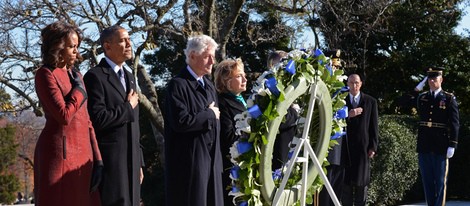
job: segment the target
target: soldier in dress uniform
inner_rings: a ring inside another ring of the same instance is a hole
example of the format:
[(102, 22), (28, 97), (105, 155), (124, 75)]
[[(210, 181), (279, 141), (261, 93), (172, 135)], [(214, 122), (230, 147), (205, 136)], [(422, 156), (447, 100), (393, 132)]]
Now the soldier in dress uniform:
[(429, 206), (445, 205), (446, 184), (447, 180), (449, 158), (453, 156), (458, 143), (459, 117), (458, 107), (455, 96), (451, 93), (443, 91), (441, 85), (443, 81), (442, 73), (444, 69), (440, 67), (432, 67), (427, 69), (428, 83), (430, 90), (419, 95), (417, 105), (420, 120), (419, 123), (417, 149), (419, 162), (419, 166), (422, 178), (426, 201)]

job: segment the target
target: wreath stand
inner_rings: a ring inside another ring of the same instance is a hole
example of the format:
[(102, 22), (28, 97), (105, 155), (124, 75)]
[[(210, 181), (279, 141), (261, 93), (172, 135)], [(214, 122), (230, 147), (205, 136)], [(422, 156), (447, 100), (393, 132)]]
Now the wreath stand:
[[(310, 88), (310, 97), (306, 120), (303, 131), (302, 136), (299, 143), (297, 143), (292, 159), (296, 162), (301, 162), (303, 167), (302, 170), (302, 178), (300, 182), (300, 202), (302, 206), (306, 205), (306, 194), (308, 189), (307, 186), (308, 164), (309, 158), (312, 160), (315, 167), (318, 171), (331, 198), (335, 206), (339, 206), (341, 205), (334, 192), (328, 179), (323, 171), (322, 167), (310, 144), (309, 138), (308, 134), (309, 134), (310, 125), (313, 114), (315, 104), (315, 100), (317, 99), (317, 85), (315, 82)], [(288, 178), (283, 178), (280, 186), (276, 192), (273, 201), (273, 206), (278, 206), (279, 201), (287, 183)], [(285, 177), (289, 177), (295, 164), (292, 163), (288, 165), (287, 171)], [(299, 156), (300, 151), (303, 147), (303, 156)]]

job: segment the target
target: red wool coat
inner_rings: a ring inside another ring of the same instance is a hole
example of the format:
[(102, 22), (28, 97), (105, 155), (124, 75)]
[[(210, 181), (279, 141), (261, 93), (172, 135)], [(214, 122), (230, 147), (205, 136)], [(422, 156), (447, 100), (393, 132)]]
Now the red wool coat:
[(86, 93), (83, 89), (73, 86), (66, 70), (59, 68), (54, 69), (43, 67), (37, 71), (35, 78), (36, 93), (45, 112), (46, 124), (40, 135), (35, 149), (34, 164), (35, 204), (39, 206), (77, 206), (100, 205), (98, 192), (90, 193), (90, 187), (93, 162), (101, 159), (94, 131), (87, 110)]

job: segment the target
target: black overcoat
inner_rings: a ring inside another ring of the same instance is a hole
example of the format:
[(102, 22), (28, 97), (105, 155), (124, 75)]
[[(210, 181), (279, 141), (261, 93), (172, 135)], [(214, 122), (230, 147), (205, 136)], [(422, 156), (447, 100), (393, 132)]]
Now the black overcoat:
[[(361, 92), (360, 101), (357, 107), (361, 107), (364, 111), (360, 115), (347, 119), (347, 135), (343, 142), (342, 148), (343, 154), (342, 161), (344, 162), (345, 170), (345, 175), (344, 180), (345, 184), (357, 186), (367, 186), (370, 181), (370, 159), (367, 154), (369, 150), (377, 151), (378, 141), (378, 109), (376, 100), (370, 96)], [(346, 101), (348, 108), (353, 108), (349, 95), (348, 94)]]
[(229, 178), (230, 170), (233, 165), (230, 160), (230, 148), (234, 142), (238, 140), (239, 136), (235, 135), (235, 123), (236, 123), (234, 119), (235, 115), (239, 114), (246, 111), (246, 107), (239, 101), (238, 101), (234, 95), (226, 93), (218, 94), (219, 102), (220, 115), (221, 129), (220, 135), (221, 143), (221, 150), (223, 161), (223, 178), (224, 200), (224, 205), (233, 205), (232, 201), (233, 197), (228, 195), (228, 191), (226, 189), (231, 183), (231, 179)]
[(214, 113), (208, 106), (213, 102), (218, 106), (217, 94), (213, 83), (206, 77), (204, 77), (205, 87), (201, 86), (185, 67), (179, 75), (173, 78), (168, 84), (165, 99), (165, 112), (164, 116), (165, 124), (165, 166), (166, 204), (169, 206), (215, 206), (223, 205), (222, 172), (222, 159), (220, 149), (220, 141), (219, 137), (220, 127), (220, 122), (216, 117)]
[(99, 187), (103, 206), (109, 205), (138, 206), (140, 201), (140, 169), (143, 164), (142, 150), (140, 144), (139, 115), (139, 108), (137, 105), (133, 110), (131, 105), (127, 100), (127, 94), (131, 88), (136, 92), (136, 83), (132, 74), (124, 69), (126, 72), (127, 93), (123, 88), (117, 75), (111, 68), (104, 57), (98, 65), (87, 72), (84, 77), (88, 95), (88, 109), (96, 134), (104, 165), (103, 181)]
[(289, 145), (296, 133), (296, 126), (297, 120), (299, 116), (298, 112), (291, 106), (287, 110), (287, 112), (284, 118), (279, 127), (279, 133), (277, 134), (273, 149), (272, 168), (273, 170), (281, 168), (288, 160), (288, 154), (290, 150)]

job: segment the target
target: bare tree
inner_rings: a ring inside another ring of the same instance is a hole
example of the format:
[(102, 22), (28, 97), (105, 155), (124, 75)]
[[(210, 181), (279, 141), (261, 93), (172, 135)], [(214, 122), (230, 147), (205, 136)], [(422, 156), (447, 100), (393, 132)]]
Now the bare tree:
[(24, 192), (24, 198), (27, 199), (32, 196), (33, 186), (33, 169), (34, 165), (33, 161), (34, 157), (34, 150), (37, 140), (41, 131), (45, 123), (45, 119), (42, 117), (36, 117), (35, 114), (30, 111), (26, 111), (20, 113), (11, 119), (10, 123), (14, 125), (16, 129), (16, 134), (15, 132), (16, 139), (18, 158), (17, 156), (18, 161), (14, 165), (14, 172), (20, 181)]
[(196, 1), (184, 1), (170, 0), (166, 1), (148, 0), (127, 1), (77, 0), (50, 1), (46, 0), (18, 1), (0, 0), (0, 6), (0, 50), (0, 84), (14, 92), (16, 98), (21, 99), (16, 105), (18, 110), (34, 109), (36, 115), (41, 116), (42, 112), (34, 92), (34, 73), (41, 63), (39, 48), (41, 42), (39, 36), (41, 28), (54, 21), (63, 20), (77, 25), (84, 30), (85, 36), (81, 46), (81, 52), (86, 61), (77, 66), (85, 71), (98, 63), (102, 50), (99, 45), (99, 32), (110, 25), (119, 24), (128, 29), (134, 44), (135, 58), (128, 62), (138, 80), (142, 92), (139, 95), (142, 107), (151, 117), (151, 121), (158, 131), (162, 133), (164, 126), (162, 116), (158, 102), (158, 97), (155, 86), (147, 72), (146, 66), (141, 63), (141, 54), (158, 48), (153, 38), (164, 35), (183, 42), (191, 35), (195, 33), (208, 33), (221, 44), (221, 53), (223, 58), (225, 46), (229, 38), (230, 32), (238, 16), (244, 1), (232, 1), (229, 10), (231, 11), (229, 16), (218, 17), (224, 20), (218, 27), (216, 3), (212, 0)]

